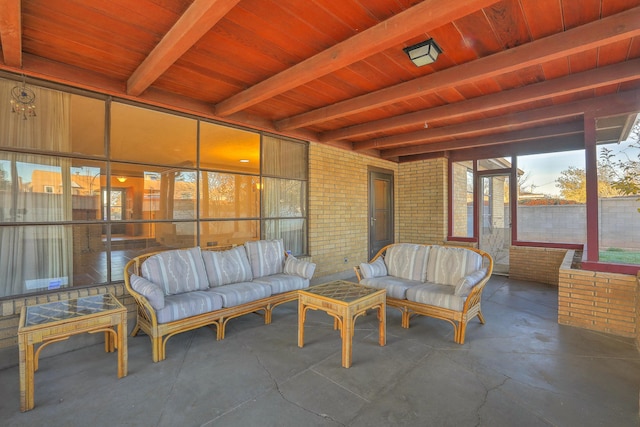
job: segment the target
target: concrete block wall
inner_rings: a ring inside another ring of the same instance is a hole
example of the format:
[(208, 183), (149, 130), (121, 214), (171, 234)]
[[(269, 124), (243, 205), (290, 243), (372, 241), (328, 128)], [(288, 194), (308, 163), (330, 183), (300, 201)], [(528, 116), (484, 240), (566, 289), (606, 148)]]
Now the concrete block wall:
[(511, 246), (509, 252), (509, 277), (513, 279), (539, 282), (557, 286), (558, 284), (558, 271), (564, 260), (567, 250), (563, 249), (532, 247), (522, 246)]
[(568, 252), (559, 271), (558, 314), (558, 323), (566, 325), (588, 329), (636, 339), (637, 345), (640, 337), (637, 325), (638, 307), (638, 282), (636, 276), (575, 269), (571, 269), (572, 255)]
[(397, 196), (396, 217), (401, 225), (397, 241), (409, 243), (440, 244), (445, 240), (447, 235), (448, 177), (448, 162), (446, 158), (441, 158), (400, 164), (397, 182), (398, 191)]

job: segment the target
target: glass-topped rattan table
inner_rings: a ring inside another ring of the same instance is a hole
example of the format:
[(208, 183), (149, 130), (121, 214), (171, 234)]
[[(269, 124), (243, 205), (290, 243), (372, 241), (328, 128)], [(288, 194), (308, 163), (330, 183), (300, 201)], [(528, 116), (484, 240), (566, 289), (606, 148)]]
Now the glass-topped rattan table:
[(118, 349), (118, 379), (127, 375), (127, 310), (112, 294), (103, 294), (22, 307), (18, 330), (20, 387), (20, 408), (22, 412), (30, 410), (34, 407), (34, 374), (38, 367), (38, 358), (43, 348), (52, 343), (67, 340), (70, 336), (82, 333), (105, 332), (105, 351), (110, 352)]
[(307, 309), (321, 310), (334, 317), (334, 328), (340, 330), (342, 341), (342, 364), (343, 368), (350, 368), (352, 361), (352, 341), (356, 319), (370, 309), (377, 309), (379, 325), (379, 344), (383, 347), (386, 343), (386, 290), (362, 286), (348, 281), (335, 281), (314, 286), (299, 291), (298, 328), (298, 347), (304, 347), (304, 326)]

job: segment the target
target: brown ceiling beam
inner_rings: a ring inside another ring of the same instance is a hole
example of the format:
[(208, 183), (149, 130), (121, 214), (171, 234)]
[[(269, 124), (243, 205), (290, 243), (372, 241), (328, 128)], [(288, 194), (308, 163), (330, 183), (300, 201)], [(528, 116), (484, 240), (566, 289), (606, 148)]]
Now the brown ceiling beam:
[(543, 123), (552, 120), (584, 114), (588, 112), (595, 117), (603, 117), (640, 111), (640, 90), (634, 90), (595, 98), (522, 112), (470, 122), (400, 134), (368, 141), (358, 142), (353, 143), (355, 151), (375, 148), (382, 149), (441, 140), (467, 136), (488, 131), (510, 131), (527, 124)]
[(331, 120), (433, 93), (442, 89), (471, 83), (571, 55), (628, 38), (640, 35), (640, 6), (611, 16), (556, 34), (485, 57), (402, 83), (278, 121), (275, 128), (282, 130), (297, 128)]
[(439, 0), (426, 0), (384, 21), (261, 82), (217, 104), (216, 113), (221, 116), (226, 116), (239, 111), (350, 65), (389, 48), (396, 46), (413, 37), (423, 34), (440, 26), (444, 23), (453, 21), (497, 2), (497, 0), (467, 0), (463, 2), (446, 2)]
[(320, 137), (322, 141), (334, 141), (426, 123), (436, 120), (456, 118), (502, 108), (507, 108), (556, 96), (565, 95), (640, 78), (640, 58), (627, 62), (615, 64), (530, 85), (451, 104), (379, 120), (323, 133)]
[(511, 143), (523, 141), (540, 139), (577, 134), (582, 134), (584, 131), (584, 123), (582, 119), (557, 125), (546, 126), (509, 132), (504, 133), (450, 141), (445, 141), (420, 145), (384, 150), (381, 151), (381, 157), (387, 159), (405, 156), (453, 150), (467, 149), (485, 146)]
[(3, 54), (4, 65), (18, 68), (22, 66), (22, 45), (21, 40), (22, 36), (21, 19), (21, 4), (20, 0), (0, 0), (0, 42)]
[(127, 81), (127, 94), (137, 96), (143, 92), (222, 18), (241, 0), (195, 0), (134, 72)]

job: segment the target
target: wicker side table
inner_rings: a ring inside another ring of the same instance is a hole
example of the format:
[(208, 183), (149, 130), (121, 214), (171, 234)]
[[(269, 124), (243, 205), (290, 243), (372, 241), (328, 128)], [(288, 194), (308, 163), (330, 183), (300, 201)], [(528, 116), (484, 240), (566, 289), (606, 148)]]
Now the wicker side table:
[(34, 408), (34, 374), (38, 367), (38, 359), (42, 349), (52, 343), (62, 341), (75, 334), (105, 332), (105, 351), (110, 352), (118, 350), (118, 379), (127, 375), (127, 310), (112, 294), (104, 294), (22, 307), (18, 330), (20, 389), (20, 410), (24, 412)]
[(362, 286), (348, 281), (334, 281), (304, 289), (299, 291), (298, 328), (298, 347), (304, 347), (304, 326), (307, 309), (321, 310), (334, 317), (334, 328), (340, 330), (342, 341), (342, 364), (343, 368), (350, 368), (352, 361), (352, 343), (355, 321), (361, 315), (365, 314), (368, 309), (377, 309), (379, 326), (379, 345), (383, 347), (386, 343), (386, 290)]

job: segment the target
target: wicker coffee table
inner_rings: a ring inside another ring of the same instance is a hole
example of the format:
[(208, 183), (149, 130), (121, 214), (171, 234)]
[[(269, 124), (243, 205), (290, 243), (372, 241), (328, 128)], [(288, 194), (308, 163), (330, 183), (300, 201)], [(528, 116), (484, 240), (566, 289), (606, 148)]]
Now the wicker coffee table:
[[(113, 295), (105, 294), (22, 307), (18, 330), (20, 387), (20, 410), (24, 412), (34, 408), (34, 374), (38, 367), (38, 361), (39, 355), (43, 348), (52, 343), (62, 341), (75, 334), (105, 332), (105, 351), (110, 352), (118, 349), (118, 379), (127, 375), (127, 310)], [(36, 344), (40, 345), (35, 349)]]
[(368, 309), (377, 309), (379, 324), (379, 344), (383, 347), (386, 343), (386, 290), (362, 286), (348, 281), (334, 281), (328, 283), (315, 286), (299, 291), (298, 330), (298, 347), (304, 347), (304, 326), (307, 309), (321, 310), (334, 317), (334, 328), (340, 330), (342, 341), (342, 367), (350, 368), (352, 361), (352, 343), (355, 321), (360, 315), (365, 314)]

